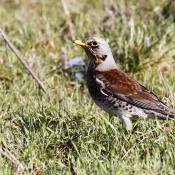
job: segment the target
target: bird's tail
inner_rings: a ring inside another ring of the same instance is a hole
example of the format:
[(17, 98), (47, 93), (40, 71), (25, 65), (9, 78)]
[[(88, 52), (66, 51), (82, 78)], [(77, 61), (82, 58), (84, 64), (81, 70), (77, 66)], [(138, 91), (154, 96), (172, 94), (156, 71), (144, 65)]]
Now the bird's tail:
[(161, 108), (159, 113), (162, 114), (162, 118), (169, 119), (167, 118), (175, 119), (175, 112), (169, 109), (165, 104), (161, 104), (160, 106)]
[(164, 103), (160, 102), (157, 107), (156, 109), (148, 111), (144, 111), (152, 118), (157, 117), (161, 119), (175, 119), (175, 112), (169, 109)]
[(167, 117), (173, 119), (175, 119), (175, 112), (171, 111), (170, 110), (167, 114)]

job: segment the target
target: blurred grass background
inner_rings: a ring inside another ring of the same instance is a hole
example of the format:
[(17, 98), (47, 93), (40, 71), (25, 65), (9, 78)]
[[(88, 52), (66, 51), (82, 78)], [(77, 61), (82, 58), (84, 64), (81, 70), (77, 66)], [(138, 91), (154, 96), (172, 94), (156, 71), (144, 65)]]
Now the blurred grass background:
[(0, 0), (0, 24), (24, 57), (27, 62), (40, 78), (46, 86), (50, 96), (40, 92), (37, 86), (13, 54), (1, 39), (0, 44), (0, 138), (1, 145), (0, 150), (0, 174), (121, 174), (150, 174), (175, 174), (175, 136), (174, 121), (160, 121), (154, 120), (138, 121), (136, 131), (128, 134), (116, 117), (109, 118), (108, 114), (99, 109), (90, 98), (84, 81), (80, 82), (73, 77), (68, 76), (64, 69), (64, 63), (74, 57), (81, 55), (86, 63), (85, 53), (71, 42), (72, 38), (79, 39), (90, 36), (99, 36), (108, 39), (116, 60), (124, 70), (155, 92), (171, 108), (175, 109), (175, 1), (155, 0), (115, 0), (95, 0), (68, 0), (64, 1), (58, 0)]

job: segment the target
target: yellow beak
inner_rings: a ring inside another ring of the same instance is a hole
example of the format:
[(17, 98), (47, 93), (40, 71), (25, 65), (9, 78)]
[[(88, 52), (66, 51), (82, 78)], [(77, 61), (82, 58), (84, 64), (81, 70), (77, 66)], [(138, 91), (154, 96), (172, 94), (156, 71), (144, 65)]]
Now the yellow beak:
[(78, 45), (82, 47), (85, 47), (86, 45), (86, 43), (80, 40), (74, 40), (73, 42)]

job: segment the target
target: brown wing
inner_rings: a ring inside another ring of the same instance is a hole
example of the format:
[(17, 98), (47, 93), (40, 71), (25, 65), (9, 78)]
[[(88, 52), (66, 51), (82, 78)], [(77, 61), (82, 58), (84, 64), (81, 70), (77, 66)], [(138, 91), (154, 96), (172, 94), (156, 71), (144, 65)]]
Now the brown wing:
[(109, 94), (118, 97), (118, 98), (136, 106), (139, 107), (146, 109), (147, 110), (151, 110), (162, 111), (168, 110), (168, 108), (164, 103), (159, 100), (157, 96), (148, 90), (143, 86), (140, 84), (135, 80), (130, 77), (125, 73), (119, 70), (115, 69), (107, 71), (104, 72), (96, 71), (96, 78), (103, 82), (105, 87), (103, 90), (107, 94)]

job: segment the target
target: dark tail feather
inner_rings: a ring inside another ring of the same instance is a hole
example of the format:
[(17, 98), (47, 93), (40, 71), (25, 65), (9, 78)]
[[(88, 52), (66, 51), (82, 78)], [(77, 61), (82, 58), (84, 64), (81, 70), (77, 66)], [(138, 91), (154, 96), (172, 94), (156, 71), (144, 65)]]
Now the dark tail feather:
[(159, 103), (158, 108), (153, 110), (145, 111), (147, 113), (151, 116), (149, 117), (157, 117), (161, 119), (175, 119), (175, 112), (174, 112), (168, 108), (165, 104), (161, 103)]
[(175, 119), (175, 112), (171, 111), (170, 110), (167, 116), (168, 118)]
[[(166, 108), (162, 110), (159, 110), (157, 111), (160, 115), (161, 118), (168, 119), (175, 119), (175, 112), (174, 112), (167, 108)], [(158, 115), (157, 114), (157, 116), (158, 116)]]
[(162, 116), (162, 118), (169, 119), (167, 118), (175, 119), (175, 112), (169, 109), (166, 105), (162, 104), (161, 105), (161, 109), (156, 112), (160, 113)]

